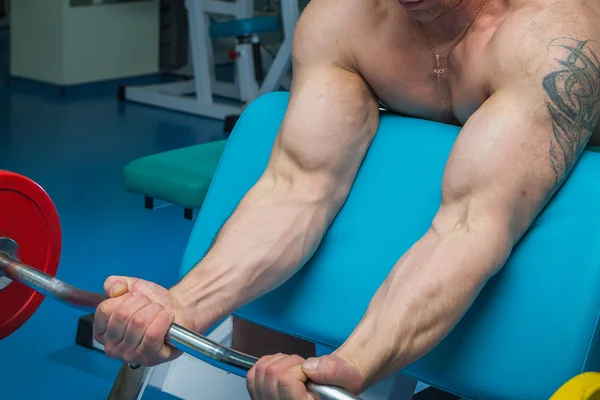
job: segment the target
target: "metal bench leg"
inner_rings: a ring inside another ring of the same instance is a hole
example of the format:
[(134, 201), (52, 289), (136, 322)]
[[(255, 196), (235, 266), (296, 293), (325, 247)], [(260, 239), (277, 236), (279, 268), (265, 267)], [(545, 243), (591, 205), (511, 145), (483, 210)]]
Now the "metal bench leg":
[(150, 197), (146, 196), (145, 195), (144, 200), (145, 208), (148, 209), (153, 210), (154, 208), (154, 199)]
[(110, 394), (107, 400), (137, 400), (141, 399), (150, 379), (153, 368), (151, 367), (139, 366), (133, 366), (124, 362), (117, 376)]

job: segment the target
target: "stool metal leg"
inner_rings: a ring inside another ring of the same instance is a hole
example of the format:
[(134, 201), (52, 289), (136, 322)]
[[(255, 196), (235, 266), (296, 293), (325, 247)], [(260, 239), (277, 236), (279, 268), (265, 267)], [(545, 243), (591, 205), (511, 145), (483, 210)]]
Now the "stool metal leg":
[(124, 362), (117, 376), (110, 394), (107, 400), (140, 400), (150, 379), (153, 368), (151, 367), (139, 366), (133, 366)]
[(148, 209), (153, 210), (154, 208), (154, 199), (151, 197), (145, 196), (144, 199), (145, 208)]

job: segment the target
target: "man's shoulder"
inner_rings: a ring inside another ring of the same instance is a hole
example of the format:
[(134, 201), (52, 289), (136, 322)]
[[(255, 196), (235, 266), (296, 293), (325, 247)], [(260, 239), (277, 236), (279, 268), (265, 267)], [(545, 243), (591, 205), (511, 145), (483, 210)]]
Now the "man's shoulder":
[(319, 60), (334, 60), (338, 63), (351, 66), (354, 70), (356, 61), (367, 49), (371, 49), (375, 46), (382, 47), (381, 40), (391, 41), (397, 30), (398, 25), (406, 16), (395, 0), (312, 0), (302, 14), (295, 30), (294, 37), (294, 44), (295, 54), (316, 55)]
[(497, 34), (501, 40), (496, 41), (501, 46), (509, 46), (513, 48), (521, 48), (525, 46), (533, 46), (538, 47), (559, 36), (583, 36), (579, 39), (600, 40), (600, 1), (594, 0), (582, 0), (566, 2), (562, 0), (510, 0), (506, 16), (498, 27)]
[(600, 2), (596, 0), (584, 0), (567, 2), (554, 0), (510, 0), (510, 8), (489, 43), (490, 56), (495, 76), (504, 86), (506, 79), (515, 80), (519, 78), (540, 78), (555, 70), (560, 64), (559, 60), (564, 60), (580, 51), (579, 56), (585, 52), (596, 63), (600, 57)]

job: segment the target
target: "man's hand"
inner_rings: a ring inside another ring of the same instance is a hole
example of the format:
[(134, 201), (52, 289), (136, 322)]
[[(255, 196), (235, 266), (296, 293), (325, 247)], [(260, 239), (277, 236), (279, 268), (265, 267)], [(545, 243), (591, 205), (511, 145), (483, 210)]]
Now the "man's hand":
[(177, 299), (166, 289), (153, 283), (139, 279), (123, 277), (109, 277), (105, 283), (105, 292), (111, 298), (100, 304), (96, 311), (94, 327), (94, 338), (105, 347), (105, 352), (109, 357), (124, 360), (124, 362), (153, 366), (172, 360), (180, 356), (181, 352), (165, 343), (165, 337), (171, 324), (175, 322), (187, 328), (195, 328), (194, 322), (179, 305)]
[(315, 383), (340, 387), (357, 394), (362, 389), (364, 380), (359, 372), (351, 363), (336, 355), (332, 355), (305, 360), (301, 357), (294, 355), (290, 356), (281, 354), (262, 357), (249, 372), (247, 376), (247, 386), (252, 400), (316, 400), (307, 391), (305, 383), (309, 380)]

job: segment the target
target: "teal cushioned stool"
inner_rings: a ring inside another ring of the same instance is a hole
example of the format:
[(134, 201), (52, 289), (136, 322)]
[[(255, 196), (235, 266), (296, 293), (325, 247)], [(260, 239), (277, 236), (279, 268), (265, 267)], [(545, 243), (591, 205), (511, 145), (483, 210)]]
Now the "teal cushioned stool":
[(257, 17), (241, 19), (235, 19), (230, 21), (214, 23), (211, 24), (209, 30), (209, 34), (211, 38), (239, 37), (254, 34), (279, 31), (281, 28), (280, 18), (276, 16), (263, 16), (261, 17)]
[(160, 199), (180, 206), (186, 209), (186, 217), (191, 219), (191, 210), (197, 209), (201, 207), (226, 144), (227, 140), (222, 140), (174, 150), (144, 157), (131, 162), (125, 166), (123, 173), (124, 186), (127, 191), (144, 195), (148, 199)]
[[(490, 280), (467, 314), (446, 338), (426, 356), (402, 371), (424, 382), (464, 397), (487, 400), (547, 400), (562, 384), (581, 372), (600, 369), (600, 332), (598, 325), (600, 306), (600, 215), (594, 211), (600, 201), (600, 154), (586, 150), (572, 175), (517, 246), (504, 268)], [(362, 317), (372, 296), (402, 254), (428, 229), (440, 203), (442, 178), (445, 165), (459, 131), (457, 127), (392, 115), (383, 115), (378, 132), (365, 158), (348, 199), (325, 236), (319, 249), (303, 269), (284, 285), (237, 311), (239, 317), (333, 348), (342, 344)], [(181, 266), (181, 275), (186, 274), (206, 253), (219, 229), (264, 170), (287, 106), (288, 93), (272, 93), (259, 98), (246, 109), (233, 131), (191, 235)]]

